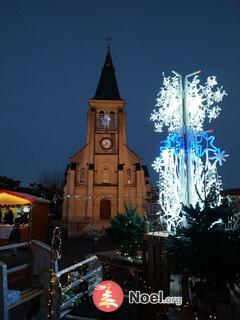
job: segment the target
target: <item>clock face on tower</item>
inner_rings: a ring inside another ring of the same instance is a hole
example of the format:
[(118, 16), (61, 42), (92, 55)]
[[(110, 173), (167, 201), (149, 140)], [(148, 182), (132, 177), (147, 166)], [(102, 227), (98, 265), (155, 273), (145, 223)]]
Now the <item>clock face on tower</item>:
[(112, 143), (113, 144), (111, 139), (109, 138), (103, 138), (100, 142), (102, 148), (108, 150), (106, 149), (110, 149), (112, 147)]

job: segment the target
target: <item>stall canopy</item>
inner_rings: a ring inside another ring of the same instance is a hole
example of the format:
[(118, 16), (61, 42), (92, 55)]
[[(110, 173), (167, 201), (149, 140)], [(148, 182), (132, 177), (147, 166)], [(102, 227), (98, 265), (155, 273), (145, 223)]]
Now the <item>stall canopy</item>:
[(45, 199), (40, 198), (35, 196), (23, 193), (13, 191), (5, 190), (0, 190), (0, 206), (22, 206), (27, 205), (31, 206), (35, 204), (36, 203), (49, 203), (49, 201)]
[[(44, 241), (45, 242), (47, 241), (48, 233), (48, 207), (50, 202), (48, 200), (24, 193), (6, 190), (0, 189), (0, 209), (6, 212), (8, 206), (11, 207), (14, 217), (22, 218), (22, 216), (27, 219), (27, 223), (25, 220), (20, 226), (20, 233), (22, 242), (31, 240), (31, 239)], [(1, 223), (0, 219), (0, 244), (7, 244), (9, 237), (10, 233), (13, 229), (13, 225), (11, 224)], [(27, 217), (24, 217), (24, 208), (28, 207), (28, 213)], [(20, 211), (17, 212), (18, 207)], [(20, 216), (17, 216), (19, 214), (20, 212)]]

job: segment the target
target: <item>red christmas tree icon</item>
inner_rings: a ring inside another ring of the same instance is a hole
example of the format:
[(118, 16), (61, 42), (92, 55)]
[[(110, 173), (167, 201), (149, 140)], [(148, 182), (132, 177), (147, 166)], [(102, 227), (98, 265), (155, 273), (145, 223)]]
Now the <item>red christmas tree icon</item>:
[(99, 303), (99, 307), (103, 307), (110, 308), (110, 306), (112, 306), (118, 308), (118, 304), (117, 304), (115, 299), (113, 298), (112, 297), (112, 291), (110, 290), (111, 286), (110, 282), (107, 286), (107, 287), (102, 294), (102, 296)]
[(122, 304), (124, 299), (124, 295), (121, 287), (115, 282), (111, 280), (106, 280), (108, 281), (103, 281), (97, 284), (93, 291), (93, 301), (96, 307), (100, 310), (104, 312), (112, 312), (117, 310)]

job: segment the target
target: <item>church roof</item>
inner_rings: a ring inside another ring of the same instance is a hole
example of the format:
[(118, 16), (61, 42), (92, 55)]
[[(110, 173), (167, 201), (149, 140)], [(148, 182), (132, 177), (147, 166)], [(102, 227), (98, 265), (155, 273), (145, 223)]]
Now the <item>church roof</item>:
[(111, 54), (109, 48), (108, 50), (105, 61), (99, 81), (95, 95), (92, 99), (103, 100), (121, 100), (115, 74), (115, 70), (113, 64)]

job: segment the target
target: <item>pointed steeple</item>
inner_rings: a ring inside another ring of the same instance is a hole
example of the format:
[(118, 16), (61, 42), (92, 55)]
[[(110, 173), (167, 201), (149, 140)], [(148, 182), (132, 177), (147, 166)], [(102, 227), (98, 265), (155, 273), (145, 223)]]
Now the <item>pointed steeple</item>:
[(108, 50), (105, 61), (99, 81), (95, 95), (92, 99), (103, 100), (121, 100), (115, 75), (115, 70), (113, 64), (111, 54), (108, 46)]

